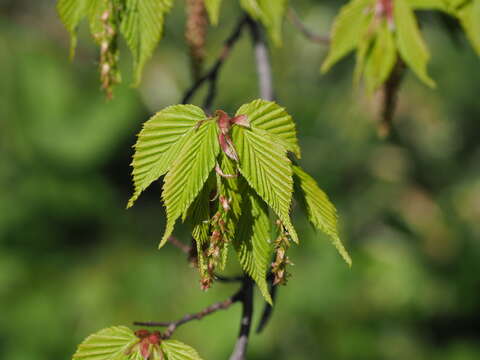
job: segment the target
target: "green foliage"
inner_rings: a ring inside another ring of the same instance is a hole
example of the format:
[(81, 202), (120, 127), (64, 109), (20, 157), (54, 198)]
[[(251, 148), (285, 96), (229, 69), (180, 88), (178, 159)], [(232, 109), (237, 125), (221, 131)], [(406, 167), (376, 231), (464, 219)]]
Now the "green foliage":
[(181, 342), (174, 340), (166, 340), (161, 342), (161, 348), (164, 354), (168, 360), (202, 360), (198, 353), (191, 347)]
[(287, 0), (240, 0), (240, 3), (246, 12), (253, 18), (260, 21), (266, 28), (273, 42), (279, 46), (282, 42), (282, 25), (288, 2)]
[(293, 189), (293, 171), (300, 180), (300, 187), (304, 194), (310, 219), (316, 228), (327, 233), (348, 264), (352, 263), (338, 237), (335, 209), (311, 177), (292, 164), (287, 155), (289, 151), (300, 156), (294, 121), (282, 106), (260, 99), (241, 106), (233, 119), (219, 109), (214, 116), (209, 117), (200, 109), (192, 105), (180, 105), (172, 106), (161, 111), (145, 123), (136, 143), (133, 164), (134, 194), (128, 203), (130, 207), (142, 191), (158, 178), (165, 174), (162, 196), (167, 216), (166, 230), (159, 246), (163, 246), (170, 235), (178, 218), (187, 219), (192, 227), (192, 236), (197, 244), (198, 264), (203, 288), (208, 288), (214, 279), (214, 269), (222, 270), (225, 265), (229, 244), (233, 243), (242, 267), (255, 281), (267, 302), (271, 302), (266, 280), (274, 249), (271, 234), (272, 225), (269, 210), (271, 210), (285, 240), (290, 239), (298, 243), (298, 237), (290, 218)]
[(165, 14), (169, 12), (172, 6), (173, 0), (126, 0), (125, 12), (121, 27), (121, 30), (133, 55), (134, 65), (134, 84), (137, 85), (140, 83), (142, 71), (145, 64), (150, 57), (161, 38), (162, 34)]
[(464, 3), (462, 7), (455, 8), (454, 13), (459, 19), (462, 25), (465, 30), (466, 34), (473, 46), (476, 52), (480, 55), (480, 0), (471, 0)]
[(104, 329), (87, 337), (79, 346), (76, 352), (73, 356), (72, 360), (162, 360), (166, 359), (171, 360), (201, 360), (199, 354), (191, 347), (175, 340), (162, 340), (160, 332), (155, 332), (151, 333), (145, 330), (141, 330), (135, 333), (130, 329), (124, 326), (118, 326)]
[(205, 6), (209, 16), (210, 22), (211, 20), (212, 25), (216, 25), (218, 24), (220, 9), (222, 1), (223, 0), (205, 0)]
[(116, 360), (131, 359), (134, 357), (129, 357), (127, 354), (139, 340), (135, 335), (133, 331), (126, 327), (122, 326), (113, 327), (104, 329), (87, 337), (79, 346), (76, 352), (73, 356), (73, 360)]
[(356, 80), (363, 74), (368, 89), (371, 93), (387, 80), (399, 55), (402, 59), (423, 82), (432, 87), (434, 83), (428, 75), (426, 70), (429, 58), (429, 54), (421, 36), (417, 22), (414, 16), (412, 7), (407, 0), (397, 0), (378, 2), (371, 0), (353, 0), (343, 7), (333, 25), (332, 42), (329, 54), (322, 67), (323, 72), (327, 71), (338, 61), (352, 51), (357, 49)]
[(328, 197), (318, 186), (314, 179), (309, 175), (300, 167), (295, 165), (293, 169), (295, 180), (301, 190), (301, 202), (307, 210), (308, 217), (313, 226), (318, 230), (322, 231), (328, 235), (331, 239), (333, 244), (350, 267), (352, 263), (350, 256), (344, 247), (340, 240), (337, 227), (337, 215), (335, 207), (330, 201)]
[(394, 15), (396, 30), (398, 51), (404, 61), (420, 79), (430, 87), (436, 86), (434, 82), (427, 73), (427, 65), (430, 56), (422, 37), (412, 9), (408, 4), (407, 0), (395, 0)]

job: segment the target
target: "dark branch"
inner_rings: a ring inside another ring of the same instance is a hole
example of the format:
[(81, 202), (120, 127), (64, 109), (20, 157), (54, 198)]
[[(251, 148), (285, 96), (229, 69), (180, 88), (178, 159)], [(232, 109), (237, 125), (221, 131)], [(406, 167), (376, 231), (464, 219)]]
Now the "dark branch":
[(244, 286), (238, 292), (224, 301), (213, 304), (208, 307), (197, 313), (192, 314), (188, 314), (176, 321), (168, 322), (142, 322), (138, 321), (133, 324), (137, 326), (156, 327), (167, 327), (166, 331), (161, 336), (166, 339), (170, 338), (177, 328), (182, 325), (194, 320), (200, 320), (207, 316), (216, 312), (220, 310), (224, 310), (229, 308), (233, 304), (243, 299)]
[(234, 46), (239, 39), (243, 28), (247, 21), (248, 17), (244, 15), (238, 22), (230, 36), (225, 40), (224, 45), (219, 56), (213, 66), (187, 90), (182, 100), (182, 104), (189, 103), (195, 94), (205, 82), (209, 82), (209, 89), (204, 104), (204, 108), (209, 111), (213, 103), (213, 101), (216, 95), (217, 83), (218, 74), (225, 62)]
[(191, 249), (192, 249), (191, 246), (185, 244), (179, 240), (175, 237), (174, 236), (170, 236), (168, 240), (170, 243), (179, 249), (183, 252), (188, 255), (190, 255)]
[(240, 293), (242, 297), (240, 301), (242, 302), (242, 315), (240, 329), (236, 344), (233, 352), (231, 356), (230, 355), (230, 360), (243, 360), (246, 358), (246, 354), (252, 321), (253, 315), (253, 282), (250, 277), (246, 277), (245, 279)]
[[(265, 302), (265, 306), (261, 317), (256, 329), (257, 334), (262, 332), (268, 323), (273, 313), (273, 306)], [(273, 284), (274, 277), (271, 273), (268, 278), (269, 287), (272, 299), (272, 302), (275, 304), (276, 299), (278, 290), (278, 286)]]
[(264, 37), (263, 30), (259, 24), (253, 20), (249, 18), (248, 22), (251, 34), (254, 49), (257, 72), (259, 84), (259, 89), (261, 99), (272, 101), (274, 98), (272, 72), (268, 48)]
[(315, 43), (327, 46), (331, 45), (330, 44), (330, 40), (329, 36), (324, 36), (316, 34), (305, 26), (296, 12), (293, 8), (289, 8), (288, 13), (288, 18), (293, 25), (309, 40)]

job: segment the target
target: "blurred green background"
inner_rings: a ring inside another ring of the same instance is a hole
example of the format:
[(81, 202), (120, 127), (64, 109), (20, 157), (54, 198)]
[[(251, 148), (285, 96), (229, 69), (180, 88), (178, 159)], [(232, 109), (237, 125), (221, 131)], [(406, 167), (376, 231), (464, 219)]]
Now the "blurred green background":
[[(424, 12), (421, 19), (433, 57), (430, 70), (439, 87), (430, 91), (409, 73), (400, 96), (394, 136), (385, 142), (376, 135), (378, 100), (351, 86), (353, 59), (345, 60), (324, 77), (318, 71), (326, 49), (306, 40), (286, 22), (284, 47), (272, 50), (277, 98), (295, 116), (304, 157), (300, 162), (317, 180), (339, 209), (342, 236), (355, 262), (350, 271), (324, 236), (314, 233), (301, 215), (295, 219), (303, 242), (291, 252), (293, 276), (287, 287), (280, 289), (273, 319), (263, 334), (252, 337), (248, 359), (415, 360), (471, 360), (480, 358), (480, 282), (478, 275), (480, 256), (480, 62), (461, 34), (446, 32), (443, 20)], [(156, 247), (165, 225), (159, 183), (151, 187), (130, 211), (124, 209), (131, 192), (129, 164), (135, 137), (143, 121), (160, 108), (177, 102), (190, 83), (189, 60), (183, 39), (184, 3), (180, 0), (166, 23), (166, 36), (148, 67), (139, 90), (129, 87), (130, 57), (122, 44), (124, 82), (116, 90), (114, 101), (107, 103), (99, 90), (96, 69), (96, 50), (83, 26), (77, 56), (72, 64), (68, 59), (68, 36), (56, 16), (54, 1), (2, 0), (0, 6), (0, 358), (12, 360), (69, 359), (77, 344), (87, 335), (108, 325), (129, 324), (134, 320), (172, 320), (229, 296), (237, 285), (219, 284), (206, 293), (200, 292), (197, 273), (187, 265), (183, 254), (170, 245), (157, 252)], [(227, 359), (237, 335), (240, 311), (238, 306), (178, 329), (175, 337), (196, 347), (205, 359)], [(216, 105), (231, 112), (257, 95), (257, 88), (249, 38), (243, 37), (222, 72)], [(325, 33), (340, 4), (334, 1), (295, 1), (298, 13), (313, 30)], [(215, 57), (225, 36), (229, 33), (239, 12), (236, 4), (224, 4), (220, 27), (209, 32), (209, 64)], [(177, 234), (180, 239), (189, 239), (181, 229)], [(257, 317), (263, 303), (257, 298)]]

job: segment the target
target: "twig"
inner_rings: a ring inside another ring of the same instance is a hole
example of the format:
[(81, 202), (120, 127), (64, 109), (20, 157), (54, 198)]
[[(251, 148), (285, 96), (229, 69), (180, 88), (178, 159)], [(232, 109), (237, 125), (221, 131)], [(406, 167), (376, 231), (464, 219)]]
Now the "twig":
[[(268, 323), (272, 315), (273, 311), (273, 306), (265, 302), (265, 306), (261, 317), (256, 329), (256, 333), (258, 334), (262, 332)], [(274, 277), (271, 273), (268, 278), (269, 285), (271, 297), (272, 297), (272, 302), (275, 303), (276, 298), (278, 290), (278, 286), (273, 284)]]
[(324, 36), (316, 34), (305, 26), (296, 12), (293, 8), (289, 8), (287, 16), (290, 21), (307, 39), (311, 41), (322, 45), (329, 46), (330, 44), (330, 36)]
[(166, 339), (170, 338), (177, 328), (182, 325), (194, 320), (200, 320), (209, 315), (214, 313), (218, 311), (228, 309), (232, 305), (237, 302), (243, 299), (244, 286), (240, 290), (232, 296), (225, 300), (224, 301), (213, 304), (208, 307), (197, 313), (192, 314), (188, 314), (176, 321), (168, 322), (142, 322), (138, 321), (133, 324), (137, 326), (156, 327), (167, 327), (166, 331), (161, 336)]
[(270, 60), (268, 48), (265, 39), (262, 28), (260, 26), (257, 22), (249, 18), (248, 22), (251, 34), (254, 49), (259, 85), (260, 98), (271, 101), (274, 100), (272, 73)]
[(241, 292), (242, 297), (241, 300), (243, 306), (240, 330), (234, 350), (231, 356), (230, 355), (230, 360), (244, 360), (246, 357), (246, 353), (249, 337), (252, 322), (253, 314), (253, 282), (250, 277), (246, 277), (243, 284)]
[(204, 104), (204, 107), (209, 111), (211, 107), (216, 94), (217, 80), (219, 72), (229, 55), (232, 49), (240, 37), (243, 28), (246, 23), (248, 18), (247, 16), (243, 16), (238, 22), (230, 36), (225, 41), (224, 45), (218, 58), (211, 68), (190, 87), (186, 92), (182, 100), (182, 104), (187, 104), (204, 83), (208, 81), (210, 85), (208, 91)]
[(169, 242), (173, 245), (178, 248), (183, 252), (188, 255), (190, 255), (190, 254), (192, 247), (183, 243), (175, 237), (174, 236), (170, 236), (168, 239)]

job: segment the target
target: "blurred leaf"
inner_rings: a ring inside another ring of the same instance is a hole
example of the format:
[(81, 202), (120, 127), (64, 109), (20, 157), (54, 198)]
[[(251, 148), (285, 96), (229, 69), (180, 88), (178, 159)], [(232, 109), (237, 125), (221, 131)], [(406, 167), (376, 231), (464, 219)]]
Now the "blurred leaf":
[(446, 3), (450, 0), (408, 0), (408, 4), (412, 9), (419, 10), (431, 10), (433, 9), (446, 11), (448, 7)]
[(168, 13), (172, 6), (173, 0), (126, 0), (125, 14), (121, 26), (121, 30), (133, 55), (134, 65), (134, 85), (139, 85), (143, 69), (146, 62), (152, 55), (156, 46), (160, 40), (162, 36), (163, 27), (165, 14)]
[(80, 344), (76, 352), (73, 356), (73, 360), (127, 360), (128, 358), (127, 352), (133, 345), (139, 341), (132, 330), (124, 326), (117, 326), (115, 327), (107, 328), (89, 336)]
[(396, 29), (396, 34), (398, 50), (403, 60), (424, 83), (431, 87), (435, 87), (435, 82), (431, 79), (427, 73), (427, 66), (430, 56), (420, 32), (417, 21), (413, 12), (408, 4), (407, 0), (395, 0), (394, 14)]
[(460, 20), (465, 31), (471, 43), (478, 55), (480, 55), (480, 0), (473, 0), (458, 10), (457, 15)]
[(323, 73), (327, 72), (333, 65), (357, 47), (365, 34), (372, 19), (372, 12), (367, 10), (368, 6), (373, 4), (375, 0), (353, 0), (343, 7), (334, 21), (331, 33), (331, 42), (328, 55), (323, 64), (321, 69)]
[(309, 219), (313, 226), (317, 229), (327, 234), (339, 253), (348, 265), (351, 266), (352, 261), (350, 256), (344, 247), (338, 235), (337, 222), (337, 215), (335, 207), (330, 201), (327, 196), (318, 186), (315, 180), (302, 169), (294, 164), (293, 169), (294, 174), (299, 181), (299, 185), (303, 193), (303, 197), (306, 207)]
[(260, 21), (265, 27), (274, 43), (279, 47), (282, 43), (282, 26), (284, 17), (287, 7), (288, 0), (240, 0), (240, 3), (245, 10), (253, 18)]
[(218, 24), (220, 8), (221, 6), (222, 0), (205, 0), (205, 6), (208, 13), (211, 24), (216, 26)]
[(135, 145), (135, 152), (132, 163), (133, 170), (132, 172), (135, 190), (126, 207), (131, 207), (143, 190), (145, 190), (150, 184), (168, 171), (179, 152), (194, 135), (195, 130), (194, 127), (196, 123), (206, 119), (206, 116), (201, 108), (191, 105), (173, 105), (159, 112), (146, 122), (145, 122)]
[(69, 32), (71, 37), (71, 42), (70, 55), (72, 59), (74, 55), (77, 42), (77, 28), (79, 24), (88, 13), (89, 8), (91, 0), (58, 0), (57, 5), (57, 10), (59, 14), (60, 18), (65, 26)]
[(374, 43), (365, 66), (365, 79), (368, 91), (371, 93), (384, 83), (388, 78), (397, 60), (397, 54), (392, 31), (389, 28), (387, 21), (384, 20), (380, 28), (378, 29)]

